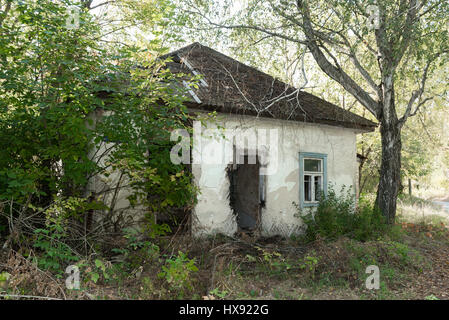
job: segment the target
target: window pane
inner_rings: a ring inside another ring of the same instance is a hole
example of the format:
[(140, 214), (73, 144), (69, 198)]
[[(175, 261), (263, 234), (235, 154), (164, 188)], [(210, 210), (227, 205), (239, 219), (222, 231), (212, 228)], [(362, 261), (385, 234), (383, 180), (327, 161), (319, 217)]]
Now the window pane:
[(314, 181), (315, 197), (315, 201), (319, 201), (321, 196), (322, 188), (322, 177), (320, 176), (314, 176)]
[(320, 172), (322, 171), (321, 166), (321, 160), (315, 159), (304, 159), (304, 171), (316, 172)]
[(311, 181), (311, 176), (309, 175), (305, 175), (304, 178), (304, 201), (310, 201), (312, 200), (311, 191), (312, 182)]

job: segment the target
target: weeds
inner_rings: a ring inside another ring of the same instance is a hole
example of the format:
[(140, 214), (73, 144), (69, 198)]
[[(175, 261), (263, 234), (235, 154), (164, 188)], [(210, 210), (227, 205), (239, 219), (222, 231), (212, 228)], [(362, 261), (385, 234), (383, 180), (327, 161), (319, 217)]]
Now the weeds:
[[(187, 237), (169, 241), (162, 235), (152, 238), (149, 233), (127, 228), (121, 238), (114, 240), (113, 256), (106, 257), (104, 252), (78, 261), (84, 286), (77, 293), (92, 298), (110, 299), (110, 293), (98, 292), (104, 288), (117, 288), (120, 298), (147, 299), (233, 299), (237, 298), (256, 299), (362, 298), (369, 299), (416, 298), (415, 293), (406, 291), (407, 285), (416, 278), (429, 272), (428, 257), (425, 252), (440, 241), (448, 235), (443, 226), (419, 225), (404, 223), (383, 229), (382, 224), (375, 232), (367, 231), (368, 226), (376, 226), (369, 205), (365, 217), (361, 206), (353, 208), (351, 202), (336, 196), (317, 210), (309, 231), (314, 230), (304, 242), (304, 236), (295, 239), (261, 238), (250, 243), (222, 237), (196, 242)], [(38, 252), (26, 251), (28, 258), (22, 258), (21, 262), (29, 268), (41, 259), (48, 258), (46, 254), (58, 249), (58, 233), (64, 235), (64, 228), (55, 227), (56, 220), (42, 228), (47, 231), (35, 234), (34, 239), (43, 242), (48, 241), (49, 251), (37, 242)], [(32, 270), (24, 271), (13, 267), (3, 270), (11, 275), (9, 294), (39, 294), (49, 293), (39, 281), (39, 292), (33, 282)], [(371, 264), (380, 268), (380, 289), (370, 291), (365, 288), (366, 268)], [(64, 246), (60, 252), (51, 255), (60, 264), (72, 262), (64, 259)], [(61, 297), (62, 291), (55, 286), (51, 294)], [(331, 233), (330, 226), (336, 226), (337, 232)], [(352, 227), (345, 229), (343, 222), (348, 222)], [(165, 232), (157, 227), (155, 232)], [(337, 217), (338, 213), (347, 216)], [(175, 256), (169, 252), (178, 252)], [(361, 221), (362, 226), (355, 225)]]
[(300, 268), (306, 270), (311, 276), (313, 280), (315, 277), (315, 270), (318, 264), (319, 258), (314, 255), (314, 252), (311, 252), (312, 255), (308, 255), (303, 258), (300, 263)]
[(187, 291), (191, 291), (193, 289), (192, 285), (192, 281), (191, 277), (193, 273), (198, 272), (198, 269), (195, 265), (195, 259), (189, 259), (185, 253), (179, 251), (177, 256), (166, 260), (166, 265), (162, 267), (162, 271), (157, 275), (161, 278), (164, 278), (169, 285), (170, 289), (174, 291), (179, 294), (179, 297), (183, 297)]
[(36, 229), (35, 232), (36, 236), (36, 240), (33, 246), (41, 250), (42, 254), (37, 257), (37, 263), (39, 267), (45, 270), (49, 270), (61, 276), (64, 270), (63, 266), (75, 262), (79, 260), (79, 257), (75, 255), (70, 247), (61, 240), (64, 236), (64, 230), (60, 224), (55, 223), (47, 226), (47, 228)]
[(210, 292), (211, 295), (218, 297), (222, 299), (226, 298), (227, 294), (228, 296), (228, 291), (224, 290), (222, 291), (217, 288), (216, 288), (211, 291)]
[(296, 216), (300, 218), (304, 225), (304, 234), (303, 239), (307, 242), (315, 241), (319, 237), (334, 240), (341, 236), (345, 236), (362, 241), (373, 239), (381, 235), (387, 228), (383, 217), (379, 211), (374, 209), (372, 205), (362, 201), (356, 206), (351, 189), (347, 190), (343, 187), (339, 196), (330, 185), (327, 197), (321, 197), (316, 210), (308, 208), (304, 209), (300, 208), (297, 204), (293, 204), (297, 207), (298, 212)]
[(258, 247), (257, 248), (262, 256), (260, 260), (265, 270), (270, 274), (278, 275), (286, 272), (292, 268), (292, 264), (288, 262), (288, 260), (283, 257), (281, 253), (275, 251), (271, 251)]

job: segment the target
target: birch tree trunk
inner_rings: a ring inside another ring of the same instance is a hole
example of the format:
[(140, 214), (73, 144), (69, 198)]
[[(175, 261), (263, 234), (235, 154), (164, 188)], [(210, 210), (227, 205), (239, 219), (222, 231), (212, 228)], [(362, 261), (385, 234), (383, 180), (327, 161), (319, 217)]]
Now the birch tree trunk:
[[(393, 108), (383, 108), (384, 111), (389, 113), (380, 115), (380, 129), (382, 150), (382, 154), (380, 172), (380, 176), (376, 200), (376, 206), (384, 215), (388, 223), (394, 223), (396, 211), (396, 201), (399, 190), (400, 183), (401, 163), (401, 151), (402, 147), (401, 142), (401, 132), (399, 124), (399, 121)], [(394, 104), (394, 97), (387, 103)]]

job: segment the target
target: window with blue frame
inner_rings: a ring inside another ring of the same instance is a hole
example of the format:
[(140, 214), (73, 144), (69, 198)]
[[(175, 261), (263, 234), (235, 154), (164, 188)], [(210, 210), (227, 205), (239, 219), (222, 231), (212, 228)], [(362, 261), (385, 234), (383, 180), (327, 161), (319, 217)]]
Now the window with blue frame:
[(322, 194), (327, 195), (327, 155), (318, 153), (301, 152), (299, 153), (300, 183), (300, 203), (301, 207), (306, 207), (317, 206)]

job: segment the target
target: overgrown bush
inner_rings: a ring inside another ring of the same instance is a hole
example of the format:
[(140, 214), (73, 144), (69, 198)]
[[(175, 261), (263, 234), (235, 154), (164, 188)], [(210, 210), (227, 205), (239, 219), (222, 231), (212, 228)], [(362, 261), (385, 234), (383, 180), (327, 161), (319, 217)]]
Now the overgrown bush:
[(166, 260), (166, 265), (162, 267), (162, 271), (160, 272), (158, 276), (165, 279), (169, 285), (172, 291), (178, 293), (180, 298), (183, 298), (184, 294), (189, 291), (193, 289), (192, 285), (192, 281), (191, 277), (193, 273), (198, 272), (198, 269), (195, 265), (195, 259), (189, 259), (185, 253), (179, 251), (177, 256), (170, 258)]
[[(80, 28), (66, 29), (67, 7), (80, 1), (25, 0), (8, 2), (11, 6), (8, 14), (4, 16), (0, 25), (0, 175), (0, 235), (2, 247), (35, 252), (40, 267), (61, 273), (67, 265), (74, 262), (75, 251), (80, 259), (90, 260), (92, 255), (99, 256), (102, 244), (107, 243), (125, 227), (136, 222), (120, 204), (121, 191), (125, 190), (130, 209), (142, 205), (152, 214), (161, 215), (173, 209), (190, 207), (195, 200), (196, 187), (191, 183), (192, 173), (182, 164), (177, 165), (170, 161), (170, 150), (175, 141), (170, 141), (171, 130), (178, 129), (190, 130), (189, 122), (192, 118), (185, 106), (185, 94), (174, 83), (180, 80), (166, 68), (164, 60), (158, 58), (168, 50), (156, 41), (138, 47), (118, 46), (106, 48), (99, 39), (100, 27), (94, 17), (86, 10), (80, 10)], [(155, 237), (167, 232), (166, 225), (157, 225), (155, 221), (146, 232)]]
[(347, 189), (344, 186), (338, 195), (332, 186), (329, 186), (327, 197), (322, 196), (316, 208), (307, 208), (303, 209), (294, 203), (298, 210), (297, 216), (301, 219), (304, 225), (304, 238), (307, 242), (316, 240), (318, 236), (327, 239), (335, 239), (341, 236), (345, 236), (362, 241), (376, 238), (387, 226), (380, 211), (375, 209), (373, 205), (361, 199), (356, 206), (354, 194), (351, 192), (351, 188)]
[(66, 266), (73, 262), (78, 261), (79, 257), (75, 255), (70, 247), (61, 240), (65, 236), (63, 228), (57, 224), (53, 224), (45, 228), (35, 230), (36, 236), (36, 240), (34, 244), (35, 248), (39, 249), (41, 254), (37, 258), (37, 263), (40, 268), (45, 270), (49, 270), (61, 276)]

